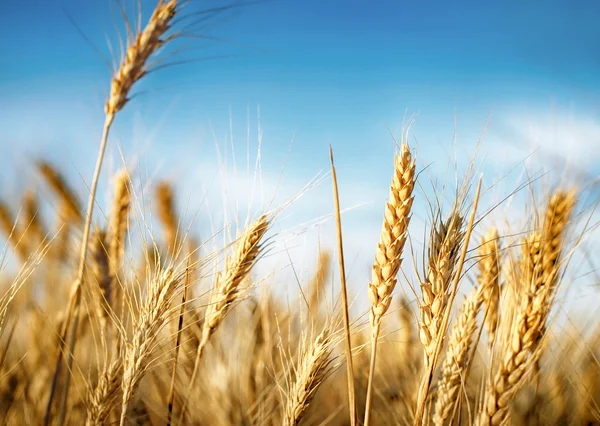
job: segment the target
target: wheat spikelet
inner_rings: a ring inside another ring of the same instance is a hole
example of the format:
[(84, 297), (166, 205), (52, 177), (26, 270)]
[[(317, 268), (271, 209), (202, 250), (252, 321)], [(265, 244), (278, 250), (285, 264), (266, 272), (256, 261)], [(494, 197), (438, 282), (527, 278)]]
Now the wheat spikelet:
[(463, 218), (455, 211), (445, 223), (440, 222), (437, 229), (433, 229), (429, 245), (428, 268), (426, 279), (421, 283), (422, 301), (419, 306), (420, 312), (419, 336), (424, 348), (424, 360), (425, 366), (430, 366), (432, 356), (436, 346), (437, 339), (443, 338), (440, 334), (441, 321), (447, 305), (448, 293), (464, 236), (462, 229)]
[(371, 305), (370, 314), (370, 321), (373, 328), (380, 323), (382, 317), (389, 308), (392, 298), (392, 293), (396, 284), (396, 277), (402, 262), (401, 255), (407, 236), (407, 232), (410, 219), (410, 212), (413, 201), (413, 193), (415, 178), (415, 164), (407, 144), (402, 142), (399, 154), (395, 156), (395, 166), (390, 193), (389, 200), (386, 205), (382, 230), (380, 240), (376, 249), (375, 261), (372, 267), (372, 279), (368, 287), (368, 294)]
[(480, 260), (478, 264), (479, 271), (478, 280), (481, 288), (484, 306), (486, 311), (486, 315), (485, 319), (489, 345), (492, 347), (495, 340), (498, 318), (498, 309), (500, 294), (500, 284), (499, 279), (500, 275), (499, 242), (498, 232), (496, 228), (490, 228), (483, 238), (479, 250)]
[(177, 217), (175, 212), (172, 187), (166, 182), (161, 182), (156, 186), (157, 214), (162, 224), (168, 251), (172, 255), (174, 255), (177, 247)]
[(438, 387), (433, 420), (433, 424), (441, 426), (447, 423), (458, 401), (460, 389), (466, 382), (466, 365), (473, 335), (477, 329), (477, 322), (476, 318), (482, 303), (482, 288), (475, 288), (464, 303), (453, 327), (450, 335), (446, 357), (442, 365), (442, 376)]
[(283, 426), (295, 426), (299, 424), (315, 393), (320, 385), (324, 380), (330, 370), (331, 356), (331, 339), (330, 330), (326, 327), (317, 337), (308, 349), (301, 356), (299, 365), (296, 369), (296, 378), (287, 396), (287, 400), (284, 412)]
[(38, 170), (49, 186), (59, 198), (60, 202), (59, 208), (59, 212), (64, 215), (65, 222), (72, 221), (80, 224), (83, 218), (80, 206), (74, 193), (60, 173), (49, 163), (44, 161), (41, 161), (37, 163)]
[(135, 393), (140, 381), (145, 373), (148, 361), (156, 342), (159, 331), (165, 322), (167, 318), (171, 301), (179, 284), (182, 280), (182, 276), (169, 269), (156, 272), (149, 285), (145, 299), (140, 309), (140, 314), (134, 325), (134, 334), (131, 342), (126, 345), (124, 360), (122, 388), (122, 408), (120, 426), (124, 426), (126, 421), (129, 402)]
[(162, 38), (169, 29), (177, 10), (177, 0), (170, 0), (166, 4), (164, 0), (159, 0), (157, 5), (147, 25), (141, 32), (137, 33), (135, 40), (128, 40), (128, 46), (119, 68), (113, 76), (111, 83), (110, 95), (105, 106), (105, 113), (107, 117), (112, 117), (126, 105), (131, 88), (136, 82), (145, 76), (148, 70), (148, 59), (170, 39)]
[(507, 422), (509, 415), (509, 402), (520, 388), (525, 375), (539, 358), (540, 352), (539, 343), (545, 332), (546, 322), (552, 303), (558, 276), (560, 255), (564, 241), (564, 233), (575, 205), (576, 197), (573, 191), (557, 191), (551, 199), (547, 209), (542, 234), (534, 232), (523, 245), (522, 273), (523, 277), (521, 297), (521, 302), (517, 307), (515, 320), (510, 335), (510, 340), (504, 350), (499, 369), (486, 387), (483, 399), (483, 406), (478, 421), (478, 425), (499, 425)]

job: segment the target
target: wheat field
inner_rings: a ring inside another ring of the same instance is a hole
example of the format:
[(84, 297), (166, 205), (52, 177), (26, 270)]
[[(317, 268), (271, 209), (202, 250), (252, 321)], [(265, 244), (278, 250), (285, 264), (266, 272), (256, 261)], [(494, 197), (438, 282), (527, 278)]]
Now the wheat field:
[[(592, 316), (584, 321), (570, 321), (573, 304), (564, 304), (561, 296), (572, 284), (571, 259), (596, 253), (581, 253), (582, 242), (597, 228), (589, 211), (581, 207), (583, 185), (560, 183), (540, 189), (533, 181), (519, 192), (536, 194), (517, 223), (483, 221), (490, 209), (503, 210), (503, 201), (491, 206), (481, 203), (482, 182), (470, 167), (452, 198), (449, 210), (436, 201), (425, 200), (419, 185), (426, 185), (405, 132), (389, 160), (394, 169), (384, 210), (380, 239), (372, 249), (371, 280), (363, 283), (364, 304), (353, 304), (355, 293), (346, 286), (342, 226), (333, 156), (331, 211), (335, 212), (338, 247), (321, 251), (299, 303), (288, 304), (266, 279), (253, 273), (278, 236), (274, 229), (286, 205), (237, 219), (229, 225), (229, 243), (218, 247), (196, 239), (181, 214), (181, 195), (173, 182), (155, 182), (144, 195), (126, 166), (111, 178), (111, 203), (103, 206), (96, 193), (112, 125), (132, 97), (135, 84), (153, 70), (153, 63), (177, 36), (177, 24), (186, 2), (160, 0), (148, 22), (133, 27), (109, 84), (96, 168), (86, 189), (87, 205), (79, 202), (77, 182), (69, 182), (53, 164), (40, 160), (34, 166), (54, 209), (48, 214), (36, 192), (28, 190), (19, 199), (0, 202), (0, 230), (5, 241), (1, 271), (0, 326), (0, 415), (6, 425), (334, 425), (600, 425), (600, 322)], [(432, 211), (425, 243), (418, 254), (410, 236), (414, 202), (428, 202)], [(150, 227), (142, 209), (151, 208), (160, 227)], [(423, 258), (422, 272), (408, 278), (415, 258)], [(348, 306), (368, 306), (360, 314)]]

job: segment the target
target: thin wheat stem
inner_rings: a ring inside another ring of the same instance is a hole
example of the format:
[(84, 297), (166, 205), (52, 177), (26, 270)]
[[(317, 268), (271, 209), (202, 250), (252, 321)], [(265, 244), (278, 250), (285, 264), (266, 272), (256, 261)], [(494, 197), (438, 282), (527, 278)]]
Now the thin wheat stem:
[(345, 333), (345, 345), (347, 372), (348, 392), (350, 416), (350, 422), (351, 426), (355, 426), (356, 422), (356, 403), (353, 368), (351, 335), (349, 313), (347, 290), (346, 284), (341, 221), (338, 189), (337, 180), (333, 157), (333, 152), (330, 145), (330, 158), (332, 174), (336, 220), (337, 241), (339, 257), (340, 278), (343, 309), (343, 314)]

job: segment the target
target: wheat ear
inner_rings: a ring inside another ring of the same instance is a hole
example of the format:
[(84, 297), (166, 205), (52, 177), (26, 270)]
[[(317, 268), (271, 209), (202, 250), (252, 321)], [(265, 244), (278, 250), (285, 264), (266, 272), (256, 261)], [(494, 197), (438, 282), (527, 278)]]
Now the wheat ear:
[(106, 367), (100, 376), (96, 387), (89, 391), (88, 396), (86, 426), (102, 426), (108, 423), (108, 418), (115, 408), (118, 400), (123, 370), (123, 360), (120, 355), (116, 355), (111, 363)]
[(261, 242), (269, 226), (269, 218), (263, 215), (246, 229), (236, 243), (233, 257), (227, 257), (224, 270), (218, 273), (214, 289), (209, 304), (206, 309), (204, 321), (202, 325), (202, 333), (200, 341), (197, 347), (193, 370), (180, 415), (179, 424), (184, 424), (185, 413), (190, 394), (194, 386), (197, 377), (200, 361), (205, 347), (212, 335), (224, 318), (240, 293), (240, 284), (253, 267), (262, 251), (262, 246)]
[(478, 420), (478, 426), (505, 424), (509, 418), (509, 402), (521, 387), (526, 374), (539, 358), (540, 352), (539, 344), (545, 333), (546, 322), (550, 311), (557, 283), (560, 257), (564, 241), (565, 230), (575, 206), (576, 198), (574, 191), (557, 191), (552, 197), (547, 208), (542, 233), (533, 233), (523, 245), (522, 290), (520, 296), (521, 302), (517, 307), (515, 320), (510, 334), (511, 339), (503, 350), (502, 360), (498, 370), (486, 387), (483, 399), (483, 405)]
[(179, 284), (182, 280), (181, 274), (177, 274), (170, 268), (157, 273), (150, 282), (145, 299), (141, 307), (139, 317), (134, 325), (134, 333), (131, 343), (127, 344), (125, 350), (122, 389), (122, 406), (120, 426), (125, 426), (127, 413), (129, 403), (136, 391), (140, 381), (145, 373), (149, 358), (156, 343), (158, 333), (167, 320), (172, 299)]
[(115, 313), (121, 314), (122, 305), (122, 293), (119, 282), (119, 275), (121, 268), (121, 264), (125, 249), (125, 242), (128, 226), (128, 218), (131, 201), (131, 189), (129, 173), (125, 170), (121, 170), (115, 178), (114, 185), (115, 189), (110, 220), (111, 231), (109, 244), (108, 248), (109, 252), (110, 268), (111, 305)]
[(320, 385), (324, 380), (331, 369), (331, 333), (327, 326), (317, 337), (307, 350), (301, 354), (299, 365), (296, 369), (296, 378), (287, 396), (287, 400), (284, 412), (283, 426), (295, 426), (299, 424), (315, 393)]
[(482, 303), (482, 288), (475, 288), (464, 303), (452, 329), (449, 340), (445, 359), (442, 365), (442, 376), (437, 389), (437, 398), (434, 411), (433, 424), (439, 426), (446, 424), (459, 400), (461, 387), (466, 383), (466, 366), (472, 341), (472, 337), (477, 329), (477, 316)]
[(483, 302), (486, 312), (485, 320), (488, 336), (488, 340), (490, 348), (494, 345), (498, 320), (498, 309), (500, 294), (500, 277), (499, 238), (497, 228), (490, 228), (483, 238), (479, 251), (480, 259), (478, 265), (479, 272), (478, 279), (482, 292)]
[[(460, 256), (453, 275), (452, 285), (446, 299), (444, 296), (441, 299), (444, 303), (445, 307), (441, 311), (441, 318), (439, 321), (439, 327), (436, 328), (437, 335), (433, 342), (433, 351), (429, 354), (425, 354), (425, 365), (424, 371), (417, 395), (417, 405), (415, 416), (414, 424), (418, 426), (422, 425), (424, 421), (426, 404), (435, 369), (443, 346), (444, 337), (448, 326), (452, 304), (457, 293), (459, 283), (466, 258), (469, 242), (475, 223), (475, 218), (481, 193), (482, 177), (480, 177), (477, 188), (468, 225), (464, 237), (464, 242)], [(432, 312), (436, 312), (435, 301), (440, 299), (440, 298), (433, 299)], [(454, 216), (460, 217), (455, 210)], [(451, 223), (456, 219), (451, 219)]]
[(370, 417), (370, 411), (377, 347), (381, 318), (389, 308), (392, 298), (392, 294), (397, 281), (397, 275), (401, 265), (403, 248), (407, 237), (411, 209), (413, 201), (413, 192), (415, 181), (415, 163), (407, 143), (402, 141), (399, 154), (395, 156), (395, 164), (389, 199), (386, 204), (382, 232), (376, 250), (375, 261), (372, 267), (372, 279), (368, 286), (368, 294), (370, 302), (370, 320), (372, 332), (372, 343), (364, 425), (368, 426)]
[(155, 191), (157, 203), (157, 211), (158, 217), (163, 227), (168, 253), (172, 256), (176, 253), (177, 247), (177, 236), (178, 224), (174, 204), (174, 197), (172, 187), (166, 182), (161, 182), (156, 187)]
[(442, 338), (441, 333), (441, 326), (444, 313), (448, 306), (449, 291), (461, 246), (464, 238), (463, 225), (463, 219), (456, 210), (445, 222), (440, 222), (432, 232), (429, 245), (428, 268), (426, 279), (421, 283), (422, 301), (419, 306), (420, 312), (419, 336), (424, 348), (424, 364), (426, 368), (432, 365), (432, 358), (436, 348), (437, 340)]
[[(134, 84), (148, 72), (148, 59), (171, 38), (162, 38), (169, 29), (177, 9), (177, 0), (171, 0), (165, 4), (164, 0), (159, 0), (147, 26), (137, 34), (135, 40), (128, 40), (126, 53), (112, 79), (109, 97), (105, 105), (105, 119), (101, 141), (89, 195), (81, 244), (77, 274), (72, 286), (66, 319), (61, 331), (61, 341), (67, 341), (67, 371), (71, 370), (78, 323), (78, 312), (80, 301), (81, 290), (85, 269), (90, 231), (97, 187), (109, 133), (116, 114), (124, 107), (129, 98), (130, 91)], [(59, 345), (56, 366), (46, 411), (44, 424), (48, 426), (50, 419), (50, 414), (59, 374), (63, 351), (62, 345)], [(59, 426), (64, 425), (70, 380), (70, 374), (66, 374), (63, 395), (60, 406), (58, 421)], [(69, 334), (67, 338), (67, 330), (70, 326)]]
[(61, 213), (64, 214), (64, 219), (67, 221), (72, 221), (79, 224), (82, 220), (82, 215), (81, 208), (73, 190), (69, 186), (63, 176), (50, 163), (43, 161), (37, 162), (37, 167), (40, 173), (49, 186), (59, 198), (61, 207)]

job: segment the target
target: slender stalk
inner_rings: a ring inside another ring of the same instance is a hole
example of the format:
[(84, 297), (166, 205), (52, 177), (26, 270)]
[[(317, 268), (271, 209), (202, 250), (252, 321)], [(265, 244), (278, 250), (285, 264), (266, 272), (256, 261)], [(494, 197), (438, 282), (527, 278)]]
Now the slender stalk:
[(342, 232), (339, 201), (339, 197), (336, 173), (334, 163), (332, 149), (330, 145), (330, 158), (332, 174), (334, 197), (336, 220), (337, 238), (339, 257), (339, 261), (341, 288), (343, 309), (345, 333), (345, 345), (347, 372), (348, 390), (350, 417), (350, 422), (351, 426), (356, 426), (356, 403), (353, 370), (352, 352), (351, 335), (349, 317), (349, 313), (344, 261), (343, 248)]
[(79, 262), (73, 291), (75, 299), (73, 315), (67, 345), (67, 373), (65, 377), (64, 388), (59, 410), (58, 425), (64, 425), (73, 360), (73, 353), (76, 341), (79, 318), (79, 308), (81, 296), (81, 287), (85, 270), (86, 262), (88, 251), (88, 244), (91, 227), (93, 210), (95, 202), (96, 192), (108, 138), (109, 131), (114, 119), (114, 115), (110, 114), (106, 116), (101, 143), (93, 176), (91, 189), (86, 212), (86, 218), (83, 231), (83, 235), (80, 249)]
[(373, 383), (374, 378), (376, 361), (377, 349), (377, 344), (379, 335), (380, 327), (380, 323), (376, 323), (372, 331), (372, 341), (370, 362), (367, 389), (366, 402), (364, 422), (364, 426), (368, 425), (370, 421), (370, 409), (372, 399)]
[(448, 324), (452, 305), (456, 295), (460, 278), (465, 261), (469, 242), (473, 228), (479, 200), (482, 182), (482, 178), (480, 178), (478, 185), (468, 226), (466, 232), (463, 248), (461, 254), (454, 278), (453, 284), (440, 328), (439, 336), (436, 342), (435, 350), (432, 355), (430, 364), (422, 380), (418, 393), (417, 412), (416, 410), (414, 425), (419, 426), (423, 424), (424, 416), (428, 393), (431, 385), (436, 364), (442, 349), (443, 337), (445, 334)]
[[(68, 392), (70, 381), (70, 376), (73, 360), (73, 352), (75, 344), (79, 317), (79, 307), (81, 296), (81, 289), (87, 256), (89, 238), (91, 227), (92, 216), (98, 182), (108, 138), (110, 128), (114, 119), (114, 115), (107, 115), (104, 125), (102, 137), (87, 205), (86, 218), (84, 226), (77, 272), (72, 289), (66, 318), (62, 325), (60, 335), (59, 347), (55, 369), (44, 421), (45, 426), (49, 424), (52, 403), (55, 396), (59, 377), (61, 370), (62, 359), (64, 352), (64, 344), (66, 341), (67, 359), (67, 373), (65, 377), (64, 390), (61, 400), (58, 421), (58, 425), (63, 425), (66, 414), (66, 405), (68, 398)], [(67, 331), (69, 331), (68, 340), (65, 340), (67, 336)]]
[(171, 422), (173, 411), (175, 379), (178, 363), (178, 356), (180, 348), (182, 330), (183, 326), (185, 305), (187, 296), (187, 291), (189, 283), (189, 258), (188, 261), (188, 268), (186, 269), (186, 273), (181, 305), (180, 309), (178, 327), (176, 340), (174, 361), (171, 380), (168, 401), (168, 409), (167, 426), (171, 426)]

